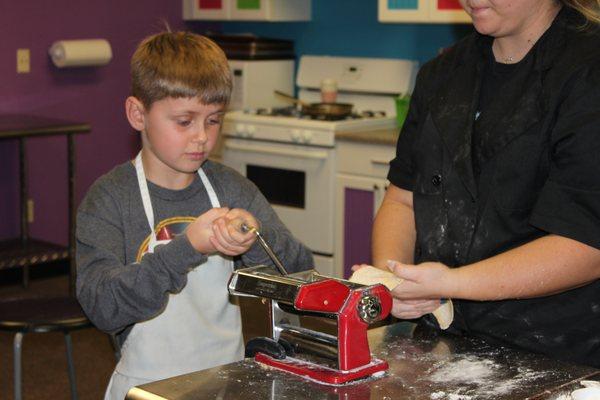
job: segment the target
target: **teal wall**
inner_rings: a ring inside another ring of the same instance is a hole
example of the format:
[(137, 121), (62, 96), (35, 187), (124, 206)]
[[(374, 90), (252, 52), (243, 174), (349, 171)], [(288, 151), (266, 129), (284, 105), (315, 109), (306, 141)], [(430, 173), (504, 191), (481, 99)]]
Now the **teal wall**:
[[(294, 40), (297, 56), (305, 54), (320, 55), (397, 58), (417, 59), (421, 63), (435, 57), (439, 49), (450, 45), (472, 31), (471, 25), (462, 24), (421, 24), (381, 23), (377, 21), (377, 0), (312, 0), (312, 20), (308, 22), (279, 23), (259, 22), (225, 22), (221, 24), (222, 32), (231, 33), (250, 32), (260, 36)], [(201, 32), (202, 24), (193, 21), (187, 25), (194, 30)]]

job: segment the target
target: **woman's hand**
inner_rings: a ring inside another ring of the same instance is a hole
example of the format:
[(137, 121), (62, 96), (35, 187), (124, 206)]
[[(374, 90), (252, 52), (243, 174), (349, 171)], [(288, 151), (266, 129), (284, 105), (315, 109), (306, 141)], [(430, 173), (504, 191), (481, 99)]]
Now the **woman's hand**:
[(213, 222), (212, 227), (213, 236), (209, 239), (216, 250), (226, 255), (233, 256), (241, 254), (246, 252), (256, 240), (256, 234), (252, 231), (244, 232), (241, 227), (244, 224), (251, 228), (253, 227), (260, 231), (259, 222), (255, 219), (253, 215), (247, 211), (242, 209), (231, 209), (230, 211)]
[[(405, 319), (415, 319), (432, 312), (441, 306), (441, 298), (448, 297), (447, 286), (451, 279), (450, 275), (451, 269), (440, 263), (429, 262), (416, 265), (403, 264), (396, 261), (388, 261), (388, 267), (401, 281), (391, 292), (393, 299), (391, 314), (398, 318)], [(352, 267), (352, 271), (356, 271), (368, 265), (364, 264), (357, 264)]]
[(402, 300), (394, 297), (391, 312), (392, 316), (402, 319), (415, 319), (427, 314), (431, 313), (441, 306), (441, 300)]
[(404, 264), (394, 261), (388, 261), (388, 268), (403, 281), (392, 290), (393, 302), (391, 313), (395, 317), (403, 319), (414, 319), (435, 311), (441, 304), (440, 298), (448, 297), (448, 290), (450, 287), (451, 279), (450, 275), (451, 269), (441, 263), (433, 262), (428, 262), (417, 265), (412, 265)]
[(369, 264), (364, 264), (364, 263), (362, 264), (354, 264), (351, 268), (352, 271), (354, 272), (361, 268), (369, 266)]
[(452, 270), (444, 264), (437, 262), (427, 262), (416, 265), (403, 264), (399, 262), (390, 260), (387, 267), (397, 276), (404, 280), (392, 292), (393, 296), (398, 299), (409, 300), (427, 300), (451, 297), (452, 290), (455, 283), (452, 278)]

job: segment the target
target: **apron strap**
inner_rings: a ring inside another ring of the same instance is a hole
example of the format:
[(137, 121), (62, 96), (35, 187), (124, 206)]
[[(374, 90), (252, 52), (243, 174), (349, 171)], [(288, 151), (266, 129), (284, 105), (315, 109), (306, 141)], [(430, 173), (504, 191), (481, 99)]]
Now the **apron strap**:
[(210, 199), (212, 207), (216, 208), (220, 207), (220, 203), (217, 197), (216, 193), (207, 176), (201, 167), (199, 170), (198, 168), (198, 173), (200, 176)]
[(140, 151), (135, 159), (135, 165), (137, 178), (142, 200), (145, 213), (150, 227), (151, 233), (151, 241), (155, 240), (154, 221), (154, 216), (149, 192), (142, 161), (142, 152)]

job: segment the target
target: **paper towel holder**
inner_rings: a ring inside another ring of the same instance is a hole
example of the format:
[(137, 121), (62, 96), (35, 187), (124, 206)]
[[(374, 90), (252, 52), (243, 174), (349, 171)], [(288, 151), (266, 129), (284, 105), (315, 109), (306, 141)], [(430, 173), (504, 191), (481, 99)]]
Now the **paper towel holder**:
[(102, 66), (108, 64), (112, 58), (112, 50), (109, 42), (105, 39), (80, 39), (76, 40), (59, 40), (54, 42), (50, 47), (48, 51), (50, 57), (54, 65), (59, 68), (74, 67), (87, 67)]

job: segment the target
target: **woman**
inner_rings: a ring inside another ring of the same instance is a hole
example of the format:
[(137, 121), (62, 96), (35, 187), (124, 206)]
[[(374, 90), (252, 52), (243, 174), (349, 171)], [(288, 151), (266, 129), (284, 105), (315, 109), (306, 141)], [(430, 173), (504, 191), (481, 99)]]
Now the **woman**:
[(394, 291), (393, 315), (406, 319), (421, 317), (437, 308), (441, 298), (454, 298), (455, 318), (451, 330), (600, 368), (600, 161), (596, 155), (600, 153), (600, 67), (599, 0), (461, 0), (477, 31), (440, 56), (424, 65), (420, 70), (407, 119), (398, 141), (396, 158), (390, 163), (390, 186), (375, 221), (373, 235), (373, 265), (390, 269), (404, 280)]

